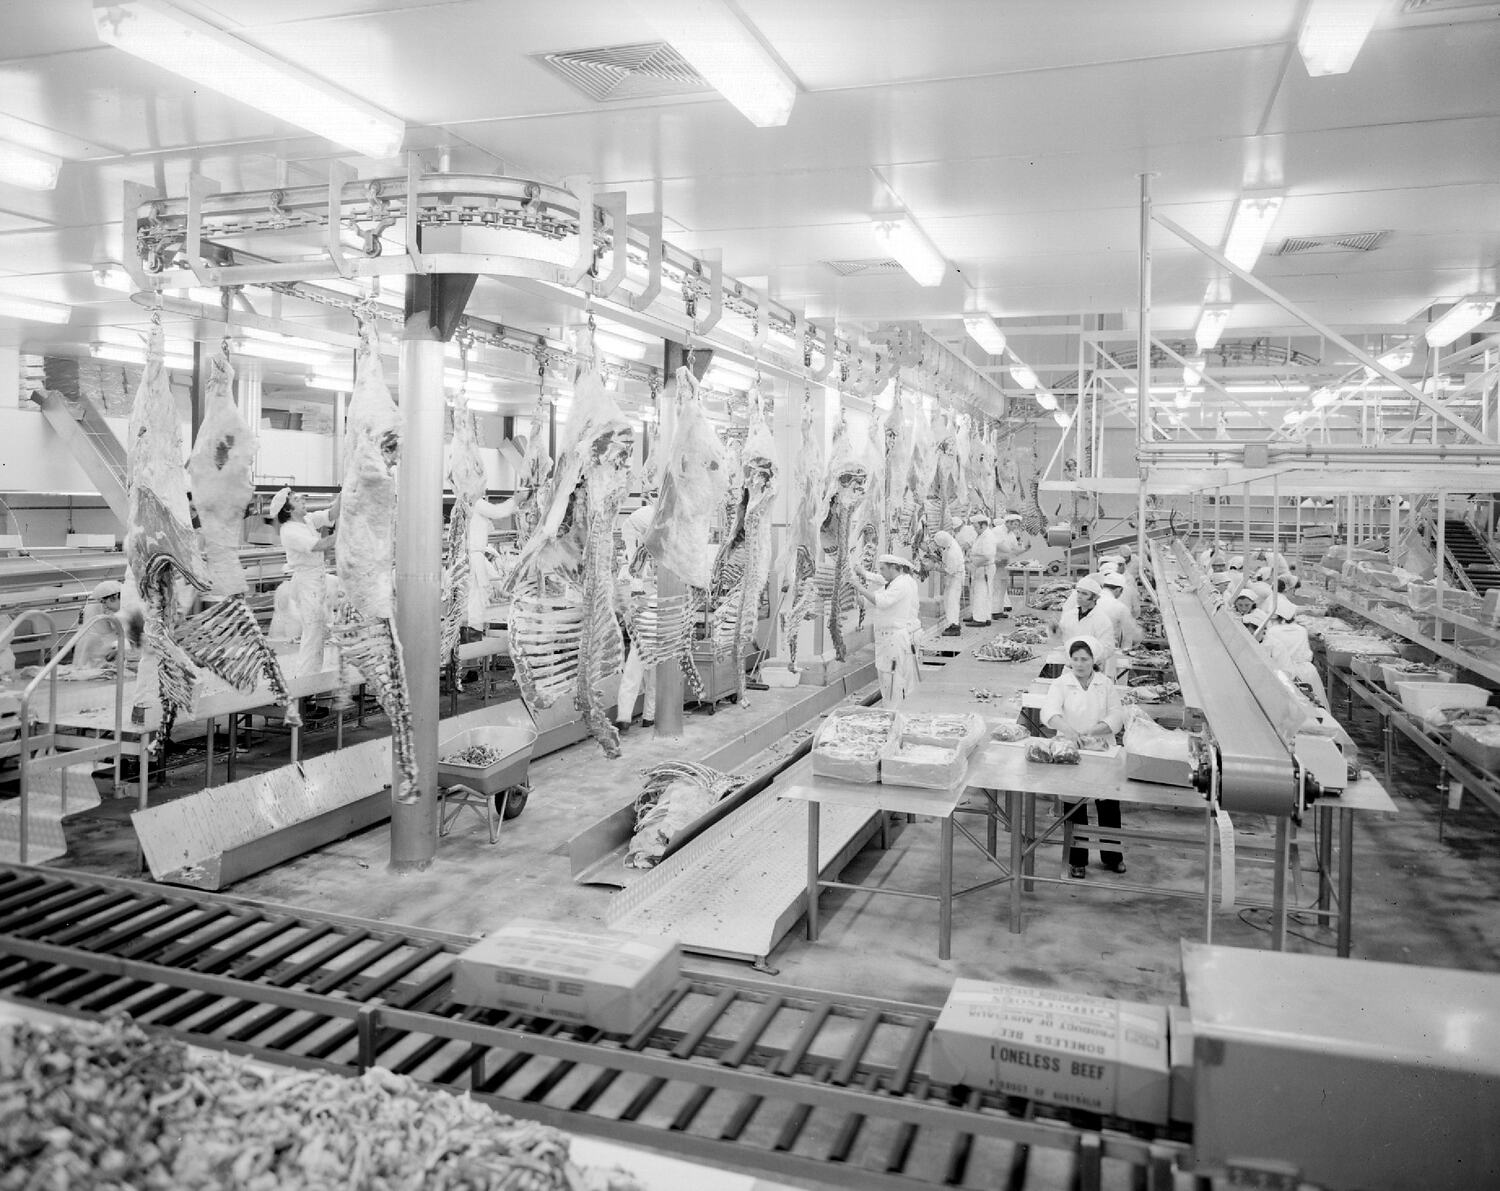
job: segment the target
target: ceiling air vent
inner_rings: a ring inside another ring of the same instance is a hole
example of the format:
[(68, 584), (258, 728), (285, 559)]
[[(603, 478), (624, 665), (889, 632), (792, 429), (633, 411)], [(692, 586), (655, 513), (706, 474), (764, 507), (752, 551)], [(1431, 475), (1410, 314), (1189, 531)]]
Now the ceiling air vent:
[(654, 42), (532, 55), (534, 59), (593, 101), (606, 102), (700, 93), (713, 89), (667, 42)]
[(904, 271), (900, 263), (893, 259), (878, 259), (832, 260), (823, 263), (839, 276), (847, 277), (902, 273)]
[(1281, 256), (1311, 253), (1371, 252), (1381, 246), (1388, 233), (1383, 231), (1301, 237), (1289, 237), (1277, 248), (1274, 255)]

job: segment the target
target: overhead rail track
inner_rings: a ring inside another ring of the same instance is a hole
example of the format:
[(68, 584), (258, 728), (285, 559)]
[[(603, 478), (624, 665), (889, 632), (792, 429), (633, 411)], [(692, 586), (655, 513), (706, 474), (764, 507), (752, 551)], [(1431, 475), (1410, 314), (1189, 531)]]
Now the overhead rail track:
[(1064, 1188), (1206, 1191), (1207, 1181), (1189, 1173), (1191, 1146), (1186, 1127), (1166, 1129), (1059, 1109), (999, 1094), (935, 1084), (926, 1073), (926, 1045), (938, 1011), (904, 1003), (818, 992), (753, 980), (685, 972), (668, 999), (632, 1036), (606, 1036), (586, 1027), (462, 1005), (450, 999), (449, 961), (471, 941), (457, 936), (253, 903), (198, 891), (188, 895), (144, 883), (0, 865), (0, 996), (83, 1017), (123, 1011), (145, 1027), (189, 1042), (297, 1067), (352, 1074), (377, 1065), (544, 1123), (768, 1174), (865, 1188), (1006, 1187), (1024, 1191)]

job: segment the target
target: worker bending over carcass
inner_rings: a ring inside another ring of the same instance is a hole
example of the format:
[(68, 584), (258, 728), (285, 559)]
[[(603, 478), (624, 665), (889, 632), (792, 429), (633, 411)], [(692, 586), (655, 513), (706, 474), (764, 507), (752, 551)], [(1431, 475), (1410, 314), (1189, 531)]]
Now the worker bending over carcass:
[(961, 602), (965, 565), (963, 552), (953, 534), (947, 531), (939, 531), (933, 537), (933, 544), (936, 550), (942, 579), (941, 597), (944, 626), (941, 633), (945, 636), (956, 636), (961, 634)]

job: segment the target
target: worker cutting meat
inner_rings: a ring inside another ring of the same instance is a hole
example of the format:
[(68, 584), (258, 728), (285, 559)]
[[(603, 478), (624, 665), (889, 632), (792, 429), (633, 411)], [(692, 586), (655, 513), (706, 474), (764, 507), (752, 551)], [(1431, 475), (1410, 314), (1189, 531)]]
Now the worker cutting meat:
[(963, 551), (952, 533), (942, 530), (933, 535), (933, 544), (942, 578), (942, 606), (944, 626), (941, 633), (945, 636), (958, 636), (961, 632), (961, 602), (965, 565)]
[[(877, 676), (883, 700), (888, 707), (900, 707), (918, 682), (915, 635), (920, 628), (919, 608), (920, 594), (910, 561), (894, 554), (883, 554), (877, 560), (879, 579), (885, 584), (881, 590), (857, 577), (851, 577), (851, 584), (858, 597), (873, 606), (872, 622)], [(875, 577), (866, 572), (865, 581)]]
[(1296, 622), (1298, 609), (1290, 600), (1283, 596), (1276, 598), (1263, 634), (1262, 644), (1273, 666), (1296, 681), (1305, 684), (1315, 693), (1317, 701), (1323, 706), (1327, 707), (1327, 696), (1314, 663), (1307, 629)]
[(321, 671), (328, 630), (325, 555), (335, 542), (332, 536), (324, 537), (321, 531), (332, 526), (337, 520), (340, 502), (338, 497), (327, 509), (308, 513), (305, 495), (284, 487), (271, 498), (268, 516), (280, 526), (280, 539), (286, 552), (292, 597), (301, 626), (301, 636), (295, 672), (301, 676)]
[(120, 609), (123, 587), (120, 582), (110, 579), (96, 585), (85, 604), (79, 625), (88, 626), (75, 647), (72, 662), (78, 668), (92, 668), (102, 666), (112, 659), (118, 646), (119, 636), (114, 625), (107, 620), (89, 624), (101, 617), (115, 617)]
[(977, 533), (969, 551), (970, 591), (970, 614), (966, 623), (975, 627), (989, 627), (993, 618), (993, 584), (999, 536), (987, 515), (979, 514), (972, 520)]

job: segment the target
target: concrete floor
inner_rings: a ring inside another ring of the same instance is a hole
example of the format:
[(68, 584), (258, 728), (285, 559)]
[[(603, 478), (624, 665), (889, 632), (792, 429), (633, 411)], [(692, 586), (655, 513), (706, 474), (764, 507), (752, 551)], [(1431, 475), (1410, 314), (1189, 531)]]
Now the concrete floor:
[[(754, 692), (748, 706), (687, 715), (682, 740), (667, 744), (640, 727), (623, 737), (623, 758), (610, 762), (587, 740), (532, 764), (532, 801), (492, 847), (477, 816), (464, 813), (424, 873), (398, 875), (388, 872), (388, 827), (381, 825), (233, 886), (235, 896), (477, 936), (519, 916), (602, 929), (610, 889), (573, 883), (566, 844), (571, 836), (634, 796), (641, 769), (668, 756), (696, 759), (784, 707), (796, 691)], [(932, 903), (839, 890), (823, 894), (823, 937), (809, 945), (798, 922), (769, 959), (779, 982), (938, 1005), (956, 976), (1000, 980), (1162, 1002), (1179, 1000), (1179, 941), (1203, 939), (1205, 914), (1197, 902), (1069, 885), (1041, 886), (1027, 904), (1026, 931), (1010, 934), (1003, 887), (961, 898), (954, 909), (952, 960), (937, 960), (937, 909)], [(1440, 841), (1433, 766), (1411, 748), (1398, 754), (1392, 789), (1400, 814), (1361, 816), (1356, 828), (1354, 957), (1500, 972), (1500, 852), (1492, 846), (1495, 819), (1473, 802), (1447, 816)], [(903, 825), (888, 852), (868, 848), (846, 870), (845, 880), (923, 889), (936, 888), (938, 832), (934, 823)], [(132, 875), (135, 848), (127, 817), (133, 803), (107, 800), (99, 809), (67, 823), (71, 849), (59, 866), (122, 875)], [(1132, 847), (1128, 881), (1201, 887), (1201, 857)], [(967, 661), (953, 663), (943, 678), (1003, 691), (1025, 684), (1037, 665), (1004, 666)], [(1214, 942), (1253, 948), (1269, 946), (1267, 913), (1215, 913)], [(1202, 817), (1127, 807), (1126, 824), (1199, 831)], [(954, 876), (959, 888), (995, 875), (981, 854), (959, 837)], [(1289, 950), (1333, 955), (1333, 930), (1293, 921)], [(1348, 726), (1368, 757), (1378, 757), (1377, 717), (1367, 712)], [(201, 768), (181, 769), (153, 799), (189, 793), (201, 783)], [(1241, 889), (1269, 901), (1269, 874), (1242, 870)], [(692, 967), (748, 974), (748, 965), (690, 955)], [(1296, 903), (1307, 904), (1317, 893), (1309, 847)], [(1062, 876), (1061, 850), (1051, 847), (1038, 865), (1039, 876)], [(246, 768), (282, 762), (284, 744), (246, 758)], [(1239, 816), (1238, 832), (1269, 837), (1269, 822)], [(306, 740), (308, 753), (333, 747), (327, 730)], [(966, 629), (961, 643), (966, 651), (995, 630)], [(971, 696), (964, 709), (984, 710)], [(460, 710), (478, 705), (466, 695)]]

